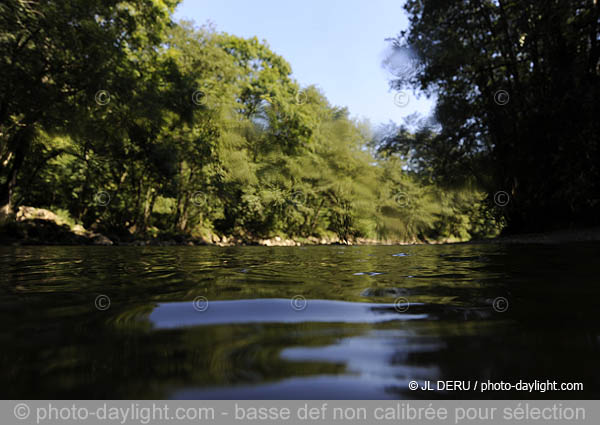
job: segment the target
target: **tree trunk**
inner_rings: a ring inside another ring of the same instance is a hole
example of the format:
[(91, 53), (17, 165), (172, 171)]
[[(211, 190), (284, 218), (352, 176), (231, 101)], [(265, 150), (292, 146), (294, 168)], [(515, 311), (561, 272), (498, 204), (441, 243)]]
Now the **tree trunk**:
[(147, 192), (143, 215), (141, 224), (139, 228), (139, 234), (145, 234), (147, 230), (148, 222), (150, 216), (154, 206), (157, 194), (157, 192), (151, 187), (149, 187)]
[(181, 209), (178, 209), (178, 219), (176, 227), (179, 232), (185, 233), (187, 227), (189, 216), (189, 211), (190, 195), (186, 192), (184, 192), (181, 197)]
[(318, 218), (320, 211), (324, 204), (325, 200), (326, 199), (322, 199), (312, 219), (310, 226), (309, 235), (307, 236), (311, 236), (314, 234), (315, 228), (317, 224)]
[(15, 146), (14, 157), (12, 164), (7, 175), (6, 180), (0, 187), (0, 212), (6, 215), (9, 215), (13, 213), (14, 203), (14, 196), (17, 183), (17, 176), (22, 166), (34, 135), (34, 128), (31, 124), (24, 127), (15, 135), (13, 140), (8, 144)]

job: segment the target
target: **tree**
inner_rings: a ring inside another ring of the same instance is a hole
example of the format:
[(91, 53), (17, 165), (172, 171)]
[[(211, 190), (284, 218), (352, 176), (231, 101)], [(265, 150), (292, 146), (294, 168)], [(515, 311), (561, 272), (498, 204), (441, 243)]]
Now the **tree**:
[[(154, 1), (99, 3), (70, 0), (60, 12), (52, 3), (26, 3), (13, 0), (3, 10), (2, 43), (18, 52), (1, 56), (10, 84), (3, 87), (2, 158), (4, 165), (1, 177), (7, 210), (23, 204), (51, 209), (86, 228), (104, 233), (117, 243), (150, 238), (181, 240), (229, 235), (248, 242), (278, 236), (297, 238), (331, 238), (350, 243), (360, 237), (408, 240), (470, 237), (477, 215), (469, 205), (479, 206), (478, 192), (442, 192), (433, 174), (423, 177), (437, 151), (416, 159), (414, 146), (405, 153), (418, 172), (401, 169), (404, 140), (419, 139), (425, 147), (439, 135), (436, 131), (400, 132), (381, 142), (378, 155), (368, 143), (372, 138), (370, 123), (353, 120), (347, 108), (332, 105), (315, 86), (301, 88), (292, 77), (290, 65), (264, 42), (217, 32), (209, 24), (198, 28), (187, 22), (173, 23), (168, 19), (173, 5)], [(399, 201), (403, 194), (412, 198), (409, 206)]]
[(498, 190), (510, 193), (510, 202), (503, 210), (510, 231), (533, 231), (574, 224), (597, 224), (600, 216), (600, 164), (598, 107), (600, 83), (600, 5), (591, 0), (538, 2), (534, 1), (433, 1), (409, 0), (404, 6), (410, 17), (410, 28), (391, 41), (395, 54), (412, 59), (412, 68), (395, 66), (396, 77), (392, 83), (395, 89), (415, 88), (437, 96), (435, 118), (440, 127), (439, 133), (419, 134), (411, 140), (400, 131), (396, 143), (422, 157), (422, 167), (431, 169), (439, 180), (455, 182), (457, 176), (465, 180), (477, 180), (489, 194), (489, 204)]
[(170, 0), (103, 1), (33, 2), (22, 0), (8, 0), (0, 5), (0, 72), (4, 78), (0, 88), (0, 162), (2, 166), (0, 177), (0, 205), (5, 214), (11, 211), (19, 172), (30, 152), (37, 135), (41, 132), (67, 132), (73, 124), (80, 125), (78, 121), (86, 118), (87, 109), (106, 103), (112, 94), (125, 99), (135, 90), (135, 82), (139, 76), (138, 61), (141, 56), (155, 55), (155, 47), (159, 45), (170, 22), (170, 15), (177, 2)]

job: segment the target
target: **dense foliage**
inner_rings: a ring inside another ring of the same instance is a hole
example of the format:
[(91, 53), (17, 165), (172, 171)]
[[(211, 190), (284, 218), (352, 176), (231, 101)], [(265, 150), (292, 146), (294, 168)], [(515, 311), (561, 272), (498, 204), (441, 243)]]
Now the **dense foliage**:
[(401, 154), (374, 152), (370, 125), (351, 118), (347, 109), (330, 105), (323, 93), (314, 87), (301, 87), (291, 77), (291, 66), (264, 42), (217, 32), (210, 27), (194, 28), (190, 23), (170, 21), (174, 2), (157, 0), (103, 1), (33, 2), (10, 0), (0, 5), (0, 74), (4, 77), (0, 89), (0, 203), (8, 214), (23, 204), (46, 208), (121, 241), (152, 237), (208, 237), (212, 234), (234, 236), (248, 241), (277, 236), (299, 239), (327, 237), (347, 241), (362, 237), (392, 240), (461, 239), (494, 234), (500, 226), (484, 203), (484, 195), (473, 186), (445, 190), (425, 174), (406, 171)]
[(428, 175), (438, 183), (454, 187), (474, 183), (486, 190), (490, 204), (495, 193), (505, 192), (501, 202), (508, 230), (517, 232), (543, 230), (574, 225), (596, 225), (600, 223), (600, 151), (599, 147), (600, 75), (600, 3), (595, 0), (548, 1), (530, 0), (407, 0), (405, 7), (410, 19), (410, 28), (393, 40), (394, 53), (387, 63), (396, 75), (393, 85), (398, 90), (414, 88), (437, 96), (435, 126), (424, 126), (416, 134), (403, 127), (391, 134), (379, 145), (382, 152), (400, 153), (419, 173)]

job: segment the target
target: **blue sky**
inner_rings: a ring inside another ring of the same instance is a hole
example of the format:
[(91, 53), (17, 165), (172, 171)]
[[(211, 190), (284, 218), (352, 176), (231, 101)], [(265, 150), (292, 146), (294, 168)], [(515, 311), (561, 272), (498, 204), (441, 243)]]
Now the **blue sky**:
[(428, 115), (432, 103), (422, 96), (419, 100), (410, 91), (408, 105), (399, 108), (394, 102), (394, 92), (389, 90), (388, 83), (389, 74), (380, 66), (389, 44), (384, 39), (396, 35), (409, 24), (402, 8), (402, 0), (304, 0), (296, 2), (277, 0), (185, 0), (177, 8), (174, 18), (193, 20), (198, 26), (211, 20), (217, 30), (245, 37), (255, 36), (259, 39), (267, 41), (272, 50), (284, 57), (292, 66), (294, 78), (303, 86), (313, 84), (321, 88), (333, 105), (347, 106), (354, 117), (368, 119), (375, 125), (391, 120), (400, 123), (403, 117), (415, 112)]

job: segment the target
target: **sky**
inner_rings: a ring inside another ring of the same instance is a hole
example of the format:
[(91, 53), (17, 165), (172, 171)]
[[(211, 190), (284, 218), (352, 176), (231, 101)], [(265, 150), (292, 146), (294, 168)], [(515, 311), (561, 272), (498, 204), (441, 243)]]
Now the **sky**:
[(391, 75), (380, 65), (390, 45), (384, 39), (396, 35), (408, 26), (408, 21), (402, 9), (402, 0), (307, 0), (297, 1), (267, 0), (184, 0), (176, 10), (175, 19), (193, 20), (198, 26), (210, 21), (215, 25), (217, 30), (244, 37), (256, 37), (260, 40), (266, 40), (273, 51), (286, 59), (292, 66), (293, 76), (302, 86), (315, 85), (321, 89), (333, 105), (348, 107), (352, 116), (360, 119), (367, 118), (374, 126), (391, 121), (401, 123), (404, 116), (417, 112), (426, 116), (433, 104), (423, 96), (418, 100), (410, 90), (400, 104), (409, 103), (398, 107), (394, 101), (396, 92), (389, 90), (388, 81)]

